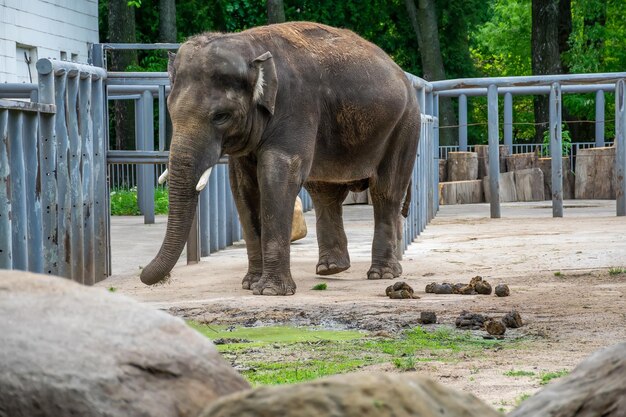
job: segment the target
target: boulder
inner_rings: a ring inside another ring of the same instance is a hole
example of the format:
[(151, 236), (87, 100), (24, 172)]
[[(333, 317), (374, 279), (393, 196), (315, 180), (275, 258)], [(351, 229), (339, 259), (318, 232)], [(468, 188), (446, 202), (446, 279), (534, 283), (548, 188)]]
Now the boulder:
[(225, 397), (212, 404), (202, 413), (200, 417), (249, 417), (270, 416), (293, 417), (380, 417), (405, 416), (438, 417), (448, 416), (481, 417), (496, 417), (501, 415), (472, 395), (446, 387), (428, 378), (415, 374), (355, 373), (334, 376), (300, 384), (279, 386), (267, 386)]
[(0, 416), (56, 417), (73, 416), (195, 416), (212, 401), (221, 396), (248, 388), (249, 384), (224, 361), (210, 341), (186, 325), (183, 320), (102, 288), (85, 287), (66, 279), (23, 272), (4, 270), (0, 275)]
[(295, 201), (293, 218), (292, 221), (291, 242), (304, 238), (307, 234), (307, 228), (303, 212), (302, 202), (299, 196), (297, 196)]
[(608, 348), (596, 352), (579, 364), (572, 373), (560, 380), (553, 383), (522, 403), (519, 408), (510, 413), (508, 417), (529, 417), (540, 416), (563, 417), (594, 417), (598, 416), (611, 417), (626, 416), (626, 341)]

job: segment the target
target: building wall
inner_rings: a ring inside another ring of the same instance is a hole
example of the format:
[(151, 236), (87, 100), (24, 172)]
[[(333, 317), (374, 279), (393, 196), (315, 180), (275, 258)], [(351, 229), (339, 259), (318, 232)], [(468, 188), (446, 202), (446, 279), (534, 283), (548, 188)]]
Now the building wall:
[(0, 0), (0, 82), (32, 82), (37, 83), (37, 77), (35, 65), (38, 58), (50, 58), (70, 60), (83, 63), (87, 62), (89, 45), (99, 42), (98, 27), (98, 0)]

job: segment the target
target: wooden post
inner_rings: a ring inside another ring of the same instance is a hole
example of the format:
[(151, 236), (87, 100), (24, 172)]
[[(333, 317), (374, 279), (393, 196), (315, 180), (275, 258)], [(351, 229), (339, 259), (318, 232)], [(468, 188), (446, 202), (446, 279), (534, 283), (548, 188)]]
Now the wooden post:
[(488, 88), (488, 133), (489, 155), (490, 199), (490, 210), (491, 218), (501, 218), (500, 192), (499, 185), (499, 176), (500, 172), (499, 165), (499, 130), (498, 125), (499, 121), (498, 112), (498, 97), (497, 86), (492, 84)]
[(562, 155), (561, 107), (561, 87), (559, 83), (555, 83), (551, 84), (550, 99), (550, 150), (552, 165), (552, 201), (553, 217), (563, 217), (563, 182)]

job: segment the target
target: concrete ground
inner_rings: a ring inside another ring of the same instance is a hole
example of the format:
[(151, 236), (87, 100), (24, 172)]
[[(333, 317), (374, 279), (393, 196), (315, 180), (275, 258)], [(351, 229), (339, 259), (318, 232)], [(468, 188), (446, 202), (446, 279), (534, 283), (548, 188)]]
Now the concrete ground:
[[(465, 281), (477, 273), (491, 280), (501, 280), (507, 277), (549, 271), (585, 271), (626, 266), (626, 217), (615, 217), (615, 201), (598, 200), (586, 201), (565, 201), (565, 217), (553, 219), (550, 202), (503, 203), (501, 219), (489, 219), (489, 204), (442, 206), (437, 216), (408, 249), (403, 259), (404, 279), (427, 277), (431, 281)], [(213, 299), (258, 299), (240, 288), (240, 282), (246, 271), (246, 252), (242, 242), (205, 258), (197, 265), (186, 266), (184, 252), (168, 285), (149, 288), (140, 283), (138, 276), (141, 267), (146, 265), (158, 251), (164, 235), (166, 216), (158, 216), (154, 225), (144, 225), (141, 217), (112, 217), (112, 258), (113, 276), (97, 285), (113, 286), (134, 297), (165, 308), (174, 305), (203, 302)], [(297, 298), (307, 299), (319, 296), (318, 292), (309, 289), (321, 281), (334, 283), (324, 297), (326, 302), (344, 299), (352, 287), (363, 295), (380, 293), (381, 282), (364, 280), (370, 261), (371, 242), (373, 234), (373, 217), (371, 205), (345, 206), (344, 216), (352, 265), (352, 269), (330, 277), (319, 277), (314, 274), (317, 258), (314, 212), (305, 214), (309, 232), (306, 238), (292, 244), (292, 273), (298, 286)]]

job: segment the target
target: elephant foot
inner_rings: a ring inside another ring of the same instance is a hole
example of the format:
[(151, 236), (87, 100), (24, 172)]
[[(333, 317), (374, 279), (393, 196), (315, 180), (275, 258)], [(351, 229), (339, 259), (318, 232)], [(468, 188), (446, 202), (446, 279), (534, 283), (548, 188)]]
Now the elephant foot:
[(341, 258), (329, 257), (321, 257), (316, 267), (316, 273), (323, 276), (336, 274), (346, 270), (350, 268), (350, 261), (347, 255)]
[(396, 278), (400, 276), (402, 272), (402, 268), (400, 264), (396, 262), (395, 264), (389, 265), (372, 265), (370, 269), (367, 274), (367, 278), (371, 280), (386, 279), (392, 279)]
[(253, 284), (257, 282), (261, 279), (262, 274), (260, 273), (254, 273), (248, 272), (245, 276), (242, 281), (242, 288), (246, 290), (250, 290)]
[(259, 281), (251, 285), (254, 295), (295, 295), (296, 285), (290, 275), (281, 277), (277, 275), (263, 275)]

